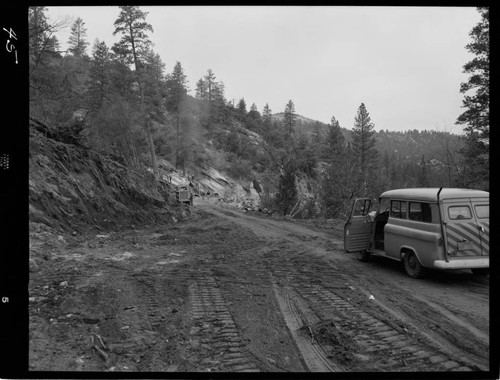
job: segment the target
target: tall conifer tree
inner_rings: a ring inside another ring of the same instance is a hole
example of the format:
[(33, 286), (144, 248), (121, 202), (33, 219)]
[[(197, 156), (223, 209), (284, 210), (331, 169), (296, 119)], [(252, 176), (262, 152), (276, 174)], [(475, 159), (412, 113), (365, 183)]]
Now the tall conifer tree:
[[(463, 106), (466, 110), (458, 117), (456, 124), (465, 125), (464, 130), (466, 134), (465, 146), (462, 151), (464, 172), (461, 177), (462, 181), (461, 185), (465, 187), (475, 187), (488, 190), (489, 186), (489, 78), (490, 66), (489, 62), (489, 8), (483, 7), (477, 8), (482, 18), (469, 34), (473, 41), (465, 47), (469, 52), (475, 55), (474, 59), (464, 65), (464, 73), (470, 74), (468, 81), (461, 84), (460, 92), (464, 94)], [(468, 95), (469, 91), (473, 94)]]
[(364, 104), (362, 103), (359, 108), (355, 117), (354, 127), (352, 131), (352, 136), (353, 138), (352, 145), (354, 156), (356, 160), (358, 169), (360, 190), (364, 193), (369, 192), (368, 185), (368, 181), (369, 175), (373, 173), (373, 169), (377, 166), (377, 151), (375, 147), (376, 140), (375, 137), (374, 125)]
[(85, 23), (79, 16), (74, 22), (71, 28), (71, 32), (70, 36), (68, 40), (69, 48), (68, 50), (75, 56), (82, 57), (86, 55), (86, 49), (89, 44), (86, 39), (87, 35), (86, 34), (87, 30), (85, 26)]
[(89, 91), (88, 95), (91, 111), (97, 111), (102, 106), (108, 96), (110, 84), (109, 72), (110, 66), (110, 52), (104, 41), (96, 40), (93, 47), (93, 58), (90, 65), (89, 80)]
[(297, 119), (297, 115), (295, 112), (295, 106), (292, 100), (290, 100), (287, 104), (284, 112), (284, 116), (283, 120), (284, 126), (288, 134), (287, 137), (288, 138), (292, 136)]
[[(112, 35), (122, 34), (120, 41), (114, 44), (112, 49), (115, 53), (123, 58), (125, 63), (134, 64), (135, 68), (135, 72), (140, 91), (140, 106), (141, 112), (145, 113), (146, 109), (144, 93), (145, 87), (144, 67), (149, 53), (151, 42), (146, 32), (153, 32), (152, 26), (145, 20), (148, 13), (143, 11), (138, 6), (120, 6), (120, 13), (117, 19), (114, 23), (115, 29)], [(155, 178), (158, 172), (155, 149), (153, 140), (152, 131), (153, 126), (151, 118), (153, 115), (144, 114), (142, 118), (143, 120), (143, 127), (146, 134), (146, 139), (149, 147)]]
[(167, 109), (174, 114), (176, 125), (176, 144), (175, 165), (177, 169), (180, 162), (180, 151), (181, 121), (182, 107), (183, 107), (187, 93), (187, 77), (184, 73), (181, 63), (177, 61), (172, 73), (167, 78), (168, 95), (167, 98)]

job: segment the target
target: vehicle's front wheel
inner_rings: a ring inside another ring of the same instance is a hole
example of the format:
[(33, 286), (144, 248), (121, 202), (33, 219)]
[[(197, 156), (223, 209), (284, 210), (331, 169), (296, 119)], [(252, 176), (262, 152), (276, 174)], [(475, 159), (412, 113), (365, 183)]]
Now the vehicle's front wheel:
[(474, 275), (481, 276), (485, 276), (489, 274), (489, 268), (473, 268), (475, 269), (471, 269), (471, 270)]
[(405, 270), (407, 274), (411, 277), (416, 278), (421, 278), (423, 277), (425, 273), (425, 269), (420, 263), (416, 255), (412, 252), (406, 252), (404, 255), (403, 261)]
[(370, 252), (365, 250), (363, 251), (358, 251), (357, 254), (357, 258), (359, 261), (364, 262), (369, 261), (370, 257)]

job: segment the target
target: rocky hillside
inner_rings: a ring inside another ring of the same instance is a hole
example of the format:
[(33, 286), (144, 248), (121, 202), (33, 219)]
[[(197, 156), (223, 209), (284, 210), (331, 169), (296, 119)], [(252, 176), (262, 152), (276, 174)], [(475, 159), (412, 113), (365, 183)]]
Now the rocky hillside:
[(189, 187), (196, 196), (215, 196), (229, 206), (256, 208), (259, 202), (259, 195), (254, 188), (253, 184), (234, 180), (207, 164), (193, 165), (185, 172), (176, 170), (170, 162), (164, 159), (159, 159), (160, 181), (155, 181), (151, 169), (136, 170), (121, 164), (118, 160), (104, 156), (81, 143), (78, 131), (73, 127), (53, 128), (34, 119), (30, 119), (29, 194), (29, 218), (32, 229), (42, 224), (52, 229), (69, 232), (91, 229), (114, 230), (129, 226), (157, 222), (175, 222), (188, 216), (190, 210), (176, 203), (175, 190), (184, 187)]
[(157, 221), (174, 221), (186, 215), (186, 211), (176, 204), (172, 192), (174, 187), (165, 181), (155, 182), (153, 175), (146, 171), (133, 170), (78, 143), (78, 139), (66, 130), (64, 134), (32, 119), (30, 123), (29, 190), (29, 218), (31, 227), (42, 224), (60, 231), (77, 231), (87, 229), (114, 229), (139, 223), (151, 223)]

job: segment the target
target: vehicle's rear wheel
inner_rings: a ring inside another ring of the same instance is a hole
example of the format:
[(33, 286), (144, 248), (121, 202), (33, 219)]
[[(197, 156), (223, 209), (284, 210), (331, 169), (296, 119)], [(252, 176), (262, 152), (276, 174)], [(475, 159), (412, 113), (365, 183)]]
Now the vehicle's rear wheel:
[(403, 259), (404, 267), (406, 272), (410, 277), (417, 278), (421, 278), (423, 277), (425, 273), (425, 269), (420, 263), (416, 255), (412, 252), (406, 252)]
[(359, 261), (364, 262), (369, 261), (370, 257), (370, 252), (365, 250), (363, 251), (358, 251), (357, 254), (357, 258)]
[(474, 275), (481, 276), (485, 276), (489, 274), (489, 268), (473, 268), (475, 269), (471, 269), (471, 270)]

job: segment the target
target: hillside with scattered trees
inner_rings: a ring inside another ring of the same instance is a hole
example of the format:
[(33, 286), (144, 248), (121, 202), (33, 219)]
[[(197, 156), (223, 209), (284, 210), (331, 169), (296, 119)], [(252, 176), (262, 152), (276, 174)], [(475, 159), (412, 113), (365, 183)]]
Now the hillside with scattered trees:
[[(464, 70), (471, 75), (469, 82), (457, 86), (465, 95), (464, 106), (466, 110), (456, 122), (464, 126), (465, 136), (429, 130), (421, 131), (388, 132), (370, 118), (369, 104), (360, 103), (352, 125), (340, 125), (333, 114), (329, 125), (301, 115), (291, 99), (283, 102), (283, 110), (271, 110), (267, 103), (260, 112), (255, 104), (242, 98), (236, 104), (225, 98), (225, 83), (209, 67), (203, 78), (187, 78), (181, 62), (177, 62), (173, 68), (167, 68), (153, 48), (149, 37), (155, 28), (147, 22), (147, 13), (136, 6), (122, 6), (114, 23), (114, 34), (121, 38), (112, 47), (97, 39), (92, 45), (87, 41), (85, 21), (79, 18), (73, 21), (67, 51), (62, 52), (56, 34), (68, 24), (50, 22), (43, 6), (29, 7), (30, 91), (30, 117), (44, 124), (68, 130), (79, 143), (134, 170), (152, 171), (157, 182), (163, 181), (158, 162), (169, 161), (176, 172), (187, 175), (202, 167), (211, 167), (223, 173), (236, 182), (252, 184), (260, 199), (259, 207), (295, 217), (342, 217), (351, 199), (361, 196), (377, 197), (384, 190), (402, 187), (469, 187), (489, 190), (489, 92), (488, 39), (489, 11), (480, 7), (482, 22), (471, 31), (472, 42), (466, 48), (478, 57), (465, 65)], [(195, 83), (195, 89), (189, 89), (188, 83)]]

